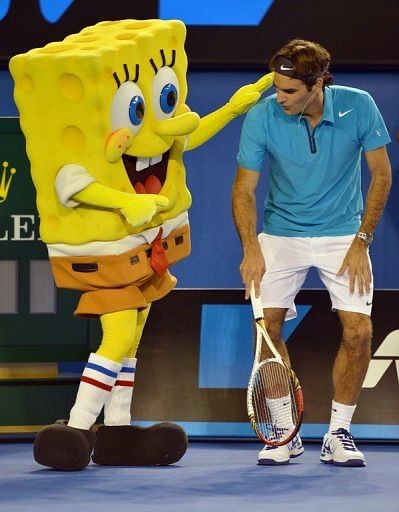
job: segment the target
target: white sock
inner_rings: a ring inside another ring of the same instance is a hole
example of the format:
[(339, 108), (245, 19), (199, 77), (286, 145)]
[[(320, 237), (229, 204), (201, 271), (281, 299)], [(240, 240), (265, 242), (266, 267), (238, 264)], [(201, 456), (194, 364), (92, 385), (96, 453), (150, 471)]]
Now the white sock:
[(268, 408), (269, 408), (272, 420), (276, 425), (278, 427), (282, 428), (293, 429), (294, 425), (292, 417), (291, 402), (291, 398), (288, 394), (288, 396), (275, 399), (266, 398), (266, 403)]
[(108, 426), (129, 425), (131, 424), (131, 404), (134, 385), (135, 373), (137, 358), (125, 358), (122, 362), (122, 366), (108, 400), (105, 404), (104, 411), (104, 424)]
[(342, 428), (348, 431), (350, 430), (350, 428), (352, 417), (356, 408), (356, 404), (352, 406), (341, 404), (332, 400), (331, 418), (330, 421), (329, 432)]
[(71, 410), (68, 426), (88, 430), (95, 422), (109, 396), (122, 365), (106, 358), (91, 353), (82, 375), (75, 403)]

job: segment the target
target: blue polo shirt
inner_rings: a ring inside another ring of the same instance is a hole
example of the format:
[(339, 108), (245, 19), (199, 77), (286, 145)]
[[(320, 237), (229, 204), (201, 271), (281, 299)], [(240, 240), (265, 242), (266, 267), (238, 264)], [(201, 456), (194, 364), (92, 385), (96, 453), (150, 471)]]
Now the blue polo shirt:
[(282, 236), (332, 236), (354, 234), (358, 229), (363, 208), (361, 189), (361, 152), (378, 149), (391, 141), (381, 115), (373, 99), (366, 91), (342, 86), (332, 86), (324, 88), (324, 103), (322, 119), (316, 127), (312, 128), (305, 117), (286, 115), (277, 102), (275, 94), (261, 100), (247, 113), (242, 130), (237, 161), (239, 166), (249, 170), (260, 172), (264, 166), (264, 159), (267, 154), (270, 161), (269, 192), (264, 204), (264, 233)]

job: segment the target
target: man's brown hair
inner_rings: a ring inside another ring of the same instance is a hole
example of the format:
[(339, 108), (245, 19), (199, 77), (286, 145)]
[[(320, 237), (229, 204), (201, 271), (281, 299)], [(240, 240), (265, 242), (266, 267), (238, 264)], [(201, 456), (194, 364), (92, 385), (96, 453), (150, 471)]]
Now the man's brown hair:
[[(329, 52), (319, 44), (315, 42), (299, 39), (294, 39), (287, 43), (270, 58), (269, 67), (271, 71), (280, 72), (279, 62), (290, 63), (293, 68), (292, 72), (283, 72), (282, 74), (302, 80), (306, 85), (311, 87), (319, 77), (323, 78), (323, 86), (332, 84), (333, 82), (331, 73), (329, 71), (329, 67), (331, 59)], [(289, 70), (289, 65), (281, 67), (284, 70)]]

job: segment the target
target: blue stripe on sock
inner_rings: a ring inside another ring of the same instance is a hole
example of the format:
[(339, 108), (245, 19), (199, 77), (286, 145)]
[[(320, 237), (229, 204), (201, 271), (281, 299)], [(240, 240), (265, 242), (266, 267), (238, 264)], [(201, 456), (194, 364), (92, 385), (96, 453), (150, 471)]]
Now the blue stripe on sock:
[(122, 367), (121, 372), (130, 373), (135, 373), (136, 369), (131, 367)]
[(87, 368), (95, 370), (105, 375), (115, 378), (117, 378), (118, 373), (112, 371), (106, 368), (96, 364), (89, 362), (88, 361), (85, 368)]

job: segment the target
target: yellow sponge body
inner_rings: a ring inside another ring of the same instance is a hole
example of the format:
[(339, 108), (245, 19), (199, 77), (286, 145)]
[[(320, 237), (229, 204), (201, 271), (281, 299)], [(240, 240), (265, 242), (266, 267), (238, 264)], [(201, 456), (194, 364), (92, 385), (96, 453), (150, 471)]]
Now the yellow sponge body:
[[(64, 39), (16, 56), (10, 62), (10, 70), (15, 82), (15, 100), (19, 110), (21, 126), (27, 141), (27, 152), (31, 165), (31, 173), (37, 192), (37, 205), (41, 220), (40, 231), (42, 240), (47, 243), (81, 244), (95, 240), (100, 241), (116, 240), (158, 225), (188, 209), (191, 203), (191, 196), (186, 186), (185, 171), (182, 158), (185, 143), (184, 138), (155, 134), (151, 128), (156, 121), (151, 98), (155, 69), (171, 64), (179, 82), (179, 104), (184, 103), (187, 93), (186, 73), (187, 59), (184, 49), (186, 30), (182, 22), (175, 20), (123, 20), (98, 23)], [(154, 216), (150, 223), (134, 228), (128, 223), (118, 210), (79, 205), (72, 208), (61, 205), (55, 190), (55, 179), (60, 169), (68, 163), (83, 166), (99, 183), (116, 190), (135, 194), (121, 158), (111, 163), (105, 153), (106, 143), (112, 132), (110, 112), (118, 81), (123, 82), (134, 79), (146, 98), (146, 108), (143, 126), (134, 139), (134, 145), (125, 151), (132, 156), (152, 157), (170, 151), (166, 179), (159, 193), (169, 198), (170, 208)]]

